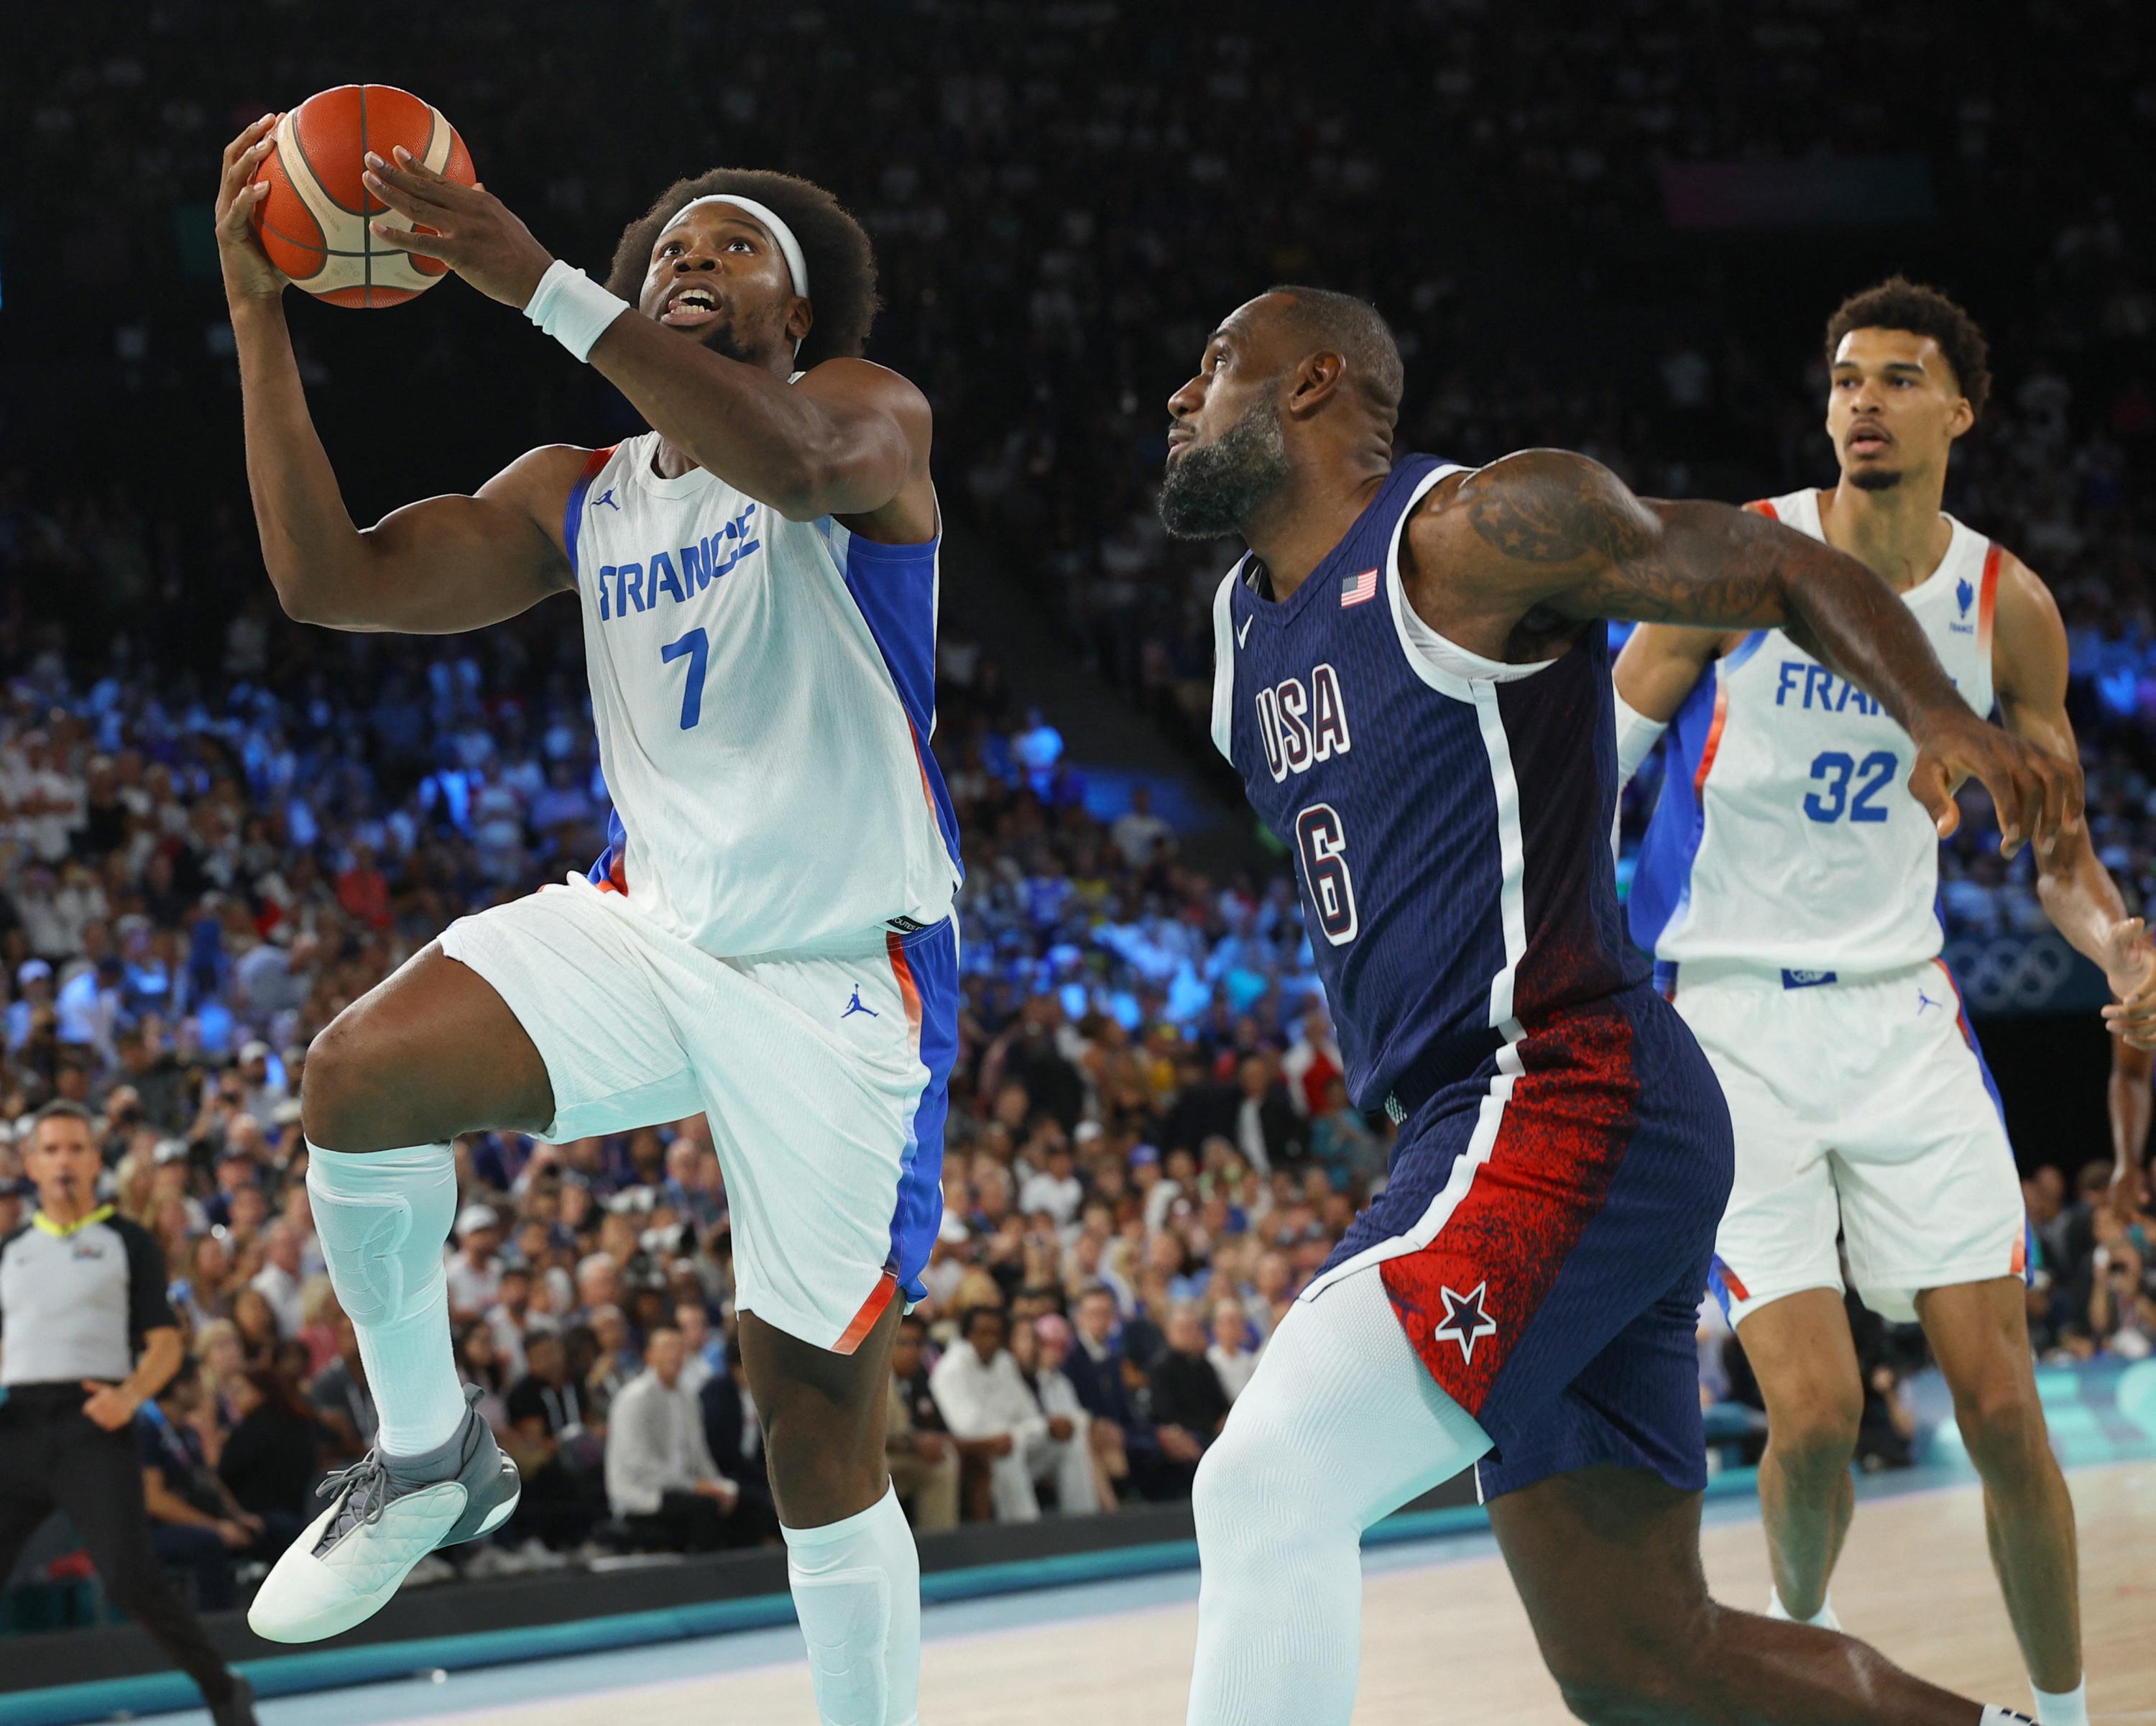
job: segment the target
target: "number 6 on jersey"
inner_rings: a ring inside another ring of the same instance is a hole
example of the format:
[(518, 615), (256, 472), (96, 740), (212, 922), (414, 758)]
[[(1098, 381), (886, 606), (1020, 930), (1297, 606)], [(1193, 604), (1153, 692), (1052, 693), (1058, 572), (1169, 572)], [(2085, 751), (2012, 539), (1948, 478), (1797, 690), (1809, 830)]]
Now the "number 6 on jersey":
[(1347, 848), (1341, 819), (1332, 804), (1321, 803), (1306, 807), (1296, 816), (1296, 829), (1307, 889), (1321, 927), (1327, 940), (1337, 947), (1353, 940), (1359, 929), (1353, 885), (1345, 855)]

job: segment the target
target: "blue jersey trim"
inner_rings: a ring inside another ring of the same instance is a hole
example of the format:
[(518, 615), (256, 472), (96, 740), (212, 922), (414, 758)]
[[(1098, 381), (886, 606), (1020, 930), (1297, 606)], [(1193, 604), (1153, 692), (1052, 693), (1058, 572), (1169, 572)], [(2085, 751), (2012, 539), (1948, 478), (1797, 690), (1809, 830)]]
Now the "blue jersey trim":
[(1734, 650), (1721, 657), (1717, 664), (1722, 674), (1732, 673), (1744, 665), (1764, 643), (1768, 632), (1763, 629), (1749, 633)]
[(919, 1059), (930, 1074), (909, 1125), (891, 1228), (891, 1267), (909, 1303), (927, 1298), (921, 1278), (942, 1221), (943, 1205), (941, 1177), (949, 1075), (958, 1050), (957, 1015), (960, 995), (955, 922), (949, 919), (895, 943), (911, 977), (921, 1009)]
[(923, 778), (927, 785), (939, 830), (952, 866), (963, 873), (956, 813), (938, 765), (929, 747), (935, 718), (936, 622), (938, 538), (915, 545), (884, 545), (853, 534), (849, 537), (844, 574), (846, 585), (886, 664), (910, 725)]
[(605, 849), (587, 873), (587, 878), (595, 885), (604, 885), (610, 882), (625, 891), (625, 882), (619, 875), (625, 852), (627, 835), (618, 810), (609, 808), (608, 819), (608, 842)]
[(1703, 809), (1694, 785), (1712, 722), (1719, 675), (1712, 669), (1697, 682), (1672, 720), (1662, 746), (1665, 759), (1661, 791), (1638, 856), (1629, 902), (1629, 917), (1635, 944), (1652, 955), (1664, 932), (1681, 917), (1689, 902), (1693, 866), (1703, 834)]
[(1694, 865), (1703, 836), (1704, 808), (1697, 784), (1700, 764), (1712, 732), (1717, 701), (1724, 678), (1742, 667), (1763, 643), (1768, 632), (1755, 629), (1734, 650), (1709, 666), (1674, 717), (1663, 743), (1665, 759), (1661, 788), (1636, 861), (1628, 910), (1633, 942), (1651, 956), (1667, 928), (1680, 922), (1689, 906)]
[(592, 484), (613, 455), (615, 445), (593, 451), (568, 495), (563, 515), (563, 542), (574, 582), (578, 578), (578, 550), (583, 506)]

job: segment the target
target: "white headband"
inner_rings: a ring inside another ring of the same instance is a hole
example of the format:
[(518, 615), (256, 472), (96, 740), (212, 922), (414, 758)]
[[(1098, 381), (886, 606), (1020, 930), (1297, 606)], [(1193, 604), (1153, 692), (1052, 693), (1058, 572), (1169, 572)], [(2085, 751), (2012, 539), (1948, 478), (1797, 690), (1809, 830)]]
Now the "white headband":
[(724, 203), (737, 208), (757, 220), (768, 230), (782, 253), (788, 269), (794, 293), (804, 298), (808, 297), (808, 281), (803, 254), (791, 229), (772, 208), (748, 198), (731, 194), (713, 194), (691, 200), (667, 221), (662, 232), (679, 225), (688, 213), (705, 204)]

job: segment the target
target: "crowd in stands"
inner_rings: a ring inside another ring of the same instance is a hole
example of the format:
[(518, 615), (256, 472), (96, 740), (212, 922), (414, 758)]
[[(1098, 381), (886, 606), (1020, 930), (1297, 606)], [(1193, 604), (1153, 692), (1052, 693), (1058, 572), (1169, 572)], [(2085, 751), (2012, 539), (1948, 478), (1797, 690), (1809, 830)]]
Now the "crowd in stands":
[[(1603, 242), (1660, 217), (1657, 163), (1753, 155), (1814, 132), (1830, 64), (1845, 148), (1887, 152), (1936, 134), (1938, 195), (1949, 210), (2047, 209), (1994, 323), (1997, 402), (1958, 456), (1949, 504), (2049, 578), (2066, 614), (2098, 844), (2138, 902), (2156, 896), (2156, 625), (2150, 614), (2156, 294), (2120, 214), (2065, 190), (2085, 183), (2034, 106), (2071, 67), (2134, 77), (2113, 4), (2052, 10), (2024, 84), (1997, 81), (1951, 32), (1936, 77), (1890, 87), (1892, 20), (1779, 2), (1749, 10), (1749, 33), (1694, 53), (1675, 0), (1528, 22), (1471, 0), (1382, 11), (1348, 43), (1277, 44), (1105, 3), (1039, 7), (788, 8), (726, 22), (732, 77), (710, 87), (716, 24), (692, 8), (632, 17), (549, 104), (494, 69), (563, 6), (430, 13), (404, 80), (451, 109), (495, 189), (588, 264), (675, 169), (753, 157), (833, 184), (876, 237), (890, 307), (872, 352), (929, 389), (952, 534), (1052, 605), (1081, 656), (1203, 753), (1213, 592), (1226, 551), (1164, 542), (1150, 510), (1169, 393), (1218, 316), (1277, 275), (1367, 290), (1400, 325), (1411, 383), (1401, 442), (1475, 460), (1531, 442), (1587, 449), (1646, 491), (1758, 495), (1827, 475), (1810, 343), (1830, 300), (1795, 306), (1768, 363), (1727, 301), (1690, 282), (1640, 364), (1619, 344), (1545, 370), (1533, 344), (1477, 340), (1514, 252), (1543, 264), (1550, 306), (1596, 300)], [(428, 641), (300, 629), (275, 614), (231, 463), (187, 487), (102, 455), (52, 463), (11, 423), (0, 455), (0, 1123), (59, 1096), (98, 1112), (115, 1205), (152, 1230), (168, 1263), (192, 1362), (142, 1423), (171, 1554), (211, 1600), (372, 1437), (369, 1389), (309, 1219), (297, 1103), (311, 1037), (455, 916), (589, 864), (605, 821), (575, 629), (558, 604), (477, 636)], [(1278, 1320), (1385, 1169), (1389, 1129), (1351, 1107), (1286, 869), (1199, 872), (1142, 799), (1102, 819), (1053, 726), (958, 619), (947, 620), (937, 743), (964, 832), (964, 1015), (929, 1301), (902, 1328), (888, 1412), (891, 1470), (920, 1528), (1180, 1496)], [(696, 1117), (600, 1142), (477, 1135), (458, 1147), (465, 1200), (447, 1274), (460, 1366), (526, 1477), (524, 1503), (481, 1569), (600, 1546), (701, 1550), (772, 1537), (757, 1416), (735, 1357), (726, 1194), (708, 1128)], [(55, 299), (114, 270), (186, 280), (220, 145), (262, 105), (346, 77), (348, 21), (324, 16), (275, 61), (225, 54), (251, 13), (172, 0), (129, 45), (62, 48), (77, 73), (0, 117), (32, 183), (105, 187), (109, 236), (56, 203), (43, 286)], [(2030, 1186), (2046, 1275), (2031, 1310), (2046, 1353), (2140, 1356), (2156, 1332), (2155, 1216), (2123, 1217), (2040, 1170)], [(495, 423), (598, 444), (634, 427), (520, 323), (451, 285), (404, 317), (442, 378), (484, 379)], [(100, 323), (69, 386), (238, 442), (213, 284)], [(2030, 927), (2027, 863), (1999, 864), (1977, 818), (1949, 850), (1943, 902), (1958, 931)], [(403, 398), (354, 405), (351, 358), (299, 315), (309, 383), (350, 424)], [(613, 87), (682, 121), (660, 154), (593, 94)], [(1742, 1394), (1704, 1318), (1703, 1395)], [(2116, 146), (2140, 160), (2156, 104), (2145, 85)], [(1448, 157), (1384, 116), (1424, 115)], [(28, 1201), (0, 1190), (0, 1231)], [(1653, 775), (1627, 795), (1636, 833)], [(0, 1189), (18, 1171), (0, 1128)]]

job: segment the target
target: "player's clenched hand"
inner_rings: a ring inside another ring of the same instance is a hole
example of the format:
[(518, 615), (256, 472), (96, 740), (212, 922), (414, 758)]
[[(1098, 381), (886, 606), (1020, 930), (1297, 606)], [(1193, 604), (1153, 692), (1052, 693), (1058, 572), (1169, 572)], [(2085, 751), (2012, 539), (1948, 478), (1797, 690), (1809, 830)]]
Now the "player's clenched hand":
[(83, 1380), (82, 1388), (90, 1393), (83, 1407), (83, 1413), (102, 1430), (110, 1432), (121, 1431), (132, 1421), (136, 1405), (131, 1402), (126, 1394), (118, 1387), (90, 1380)]
[(2105, 937), (2102, 963), (2115, 1000), (2102, 1009), (2107, 1028), (2138, 1048), (2156, 1048), (2156, 945), (2152, 943), (2143, 919), (2132, 917), (2114, 924)]
[(399, 249), (440, 259), (481, 292), (521, 310), (527, 305), (553, 259), (521, 220), (482, 186), (465, 186), (426, 167), (402, 146), (396, 147), (394, 165), (370, 151), (366, 157), (365, 183), (376, 197), (427, 232), (411, 231), (375, 219), (368, 224), (375, 238)]
[(280, 296), (290, 280), (271, 264), (252, 225), (253, 213), (270, 189), (268, 182), (254, 182), (253, 177), (263, 159), (275, 148), (274, 128), (280, 116), (271, 112), (254, 121), (225, 147), (213, 220), (223, 279), (229, 300), (273, 300)]
[(2078, 764), (1988, 723), (1965, 708), (1931, 717), (1922, 727), (1916, 762), (1907, 783), (1911, 793), (1931, 813), (1941, 838), (1952, 835), (1960, 822), (1953, 793), (1964, 780), (1974, 778), (1984, 786), (1994, 803), (2001, 832), (2000, 853), (2010, 857), (2033, 839), (2041, 852), (2048, 852), (2063, 830), (2079, 823), (2082, 815), (2082, 780)]

